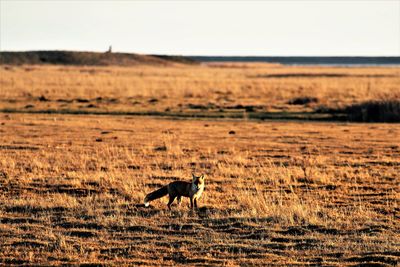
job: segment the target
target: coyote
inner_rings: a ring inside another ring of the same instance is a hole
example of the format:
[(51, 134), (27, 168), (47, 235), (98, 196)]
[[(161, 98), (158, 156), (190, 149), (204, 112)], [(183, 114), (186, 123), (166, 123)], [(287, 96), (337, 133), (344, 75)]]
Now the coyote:
[(149, 202), (162, 197), (168, 194), (169, 196), (168, 208), (171, 210), (171, 205), (173, 201), (177, 198), (178, 204), (180, 204), (182, 196), (190, 198), (190, 206), (192, 210), (194, 206), (197, 209), (197, 199), (199, 199), (204, 189), (205, 182), (204, 184), (205, 177), (204, 175), (196, 176), (192, 173), (192, 182), (179, 181), (175, 181), (168, 184), (168, 185), (164, 186), (157, 190), (150, 193), (144, 198), (144, 204), (147, 208), (149, 206)]

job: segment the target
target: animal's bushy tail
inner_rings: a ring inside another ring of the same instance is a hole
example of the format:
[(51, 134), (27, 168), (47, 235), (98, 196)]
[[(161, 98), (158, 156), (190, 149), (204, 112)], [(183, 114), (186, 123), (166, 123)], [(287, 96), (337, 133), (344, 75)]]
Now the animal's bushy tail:
[(165, 186), (157, 190), (152, 192), (147, 195), (146, 196), (144, 200), (144, 204), (146, 207), (149, 206), (149, 202), (162, 197), (168, 194), (168, 186)]

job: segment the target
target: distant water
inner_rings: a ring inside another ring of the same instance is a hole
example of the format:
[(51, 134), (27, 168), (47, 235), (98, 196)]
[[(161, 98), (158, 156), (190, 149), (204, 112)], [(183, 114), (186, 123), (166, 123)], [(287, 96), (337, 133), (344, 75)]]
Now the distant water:
[(190, 56), (188, 57), (201, 62), (255, 62), (274, 63), (278, 63), (288, 65), (310, 65), (333, 66), (400, 66), (400, 57), (270, 57), (248, 56)]

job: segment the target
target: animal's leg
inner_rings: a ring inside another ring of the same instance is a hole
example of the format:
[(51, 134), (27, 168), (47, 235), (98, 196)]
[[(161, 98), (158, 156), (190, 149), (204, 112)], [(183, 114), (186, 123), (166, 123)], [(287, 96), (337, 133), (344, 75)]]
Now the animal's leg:
[(167, 205), (168, 205), (169, 210), (171, 210), (171, 205), (175, 199), (177, 197), (175, 196), (170, 196), (169, 199), (169, 201)]

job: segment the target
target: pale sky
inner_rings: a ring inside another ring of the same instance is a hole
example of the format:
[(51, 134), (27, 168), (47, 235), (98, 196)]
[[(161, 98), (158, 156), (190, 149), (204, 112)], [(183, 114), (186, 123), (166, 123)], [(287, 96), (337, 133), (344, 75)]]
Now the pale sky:
[(0, 0), (0, 51), (54, 50), (106, 51), (111, 44), (114, 52), (128, 52), (150, 54), (198, 55), (307, 56), (400, 56), (400, 0), (354, 1), (335, 0), (331, 1), (189, 1), (126, 1), (41, 0)]

